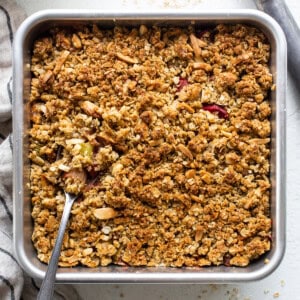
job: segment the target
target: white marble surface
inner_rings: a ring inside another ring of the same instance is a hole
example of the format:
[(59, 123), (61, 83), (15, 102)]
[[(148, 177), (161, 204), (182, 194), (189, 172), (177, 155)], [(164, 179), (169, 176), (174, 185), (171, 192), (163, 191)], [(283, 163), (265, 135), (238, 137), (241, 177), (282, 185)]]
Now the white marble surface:
[[(288, 77), (287, 90), (287, 197), (287, 244), (285, 256), (280, 266), (269, 276), (261, 281), (239, 284), (215, 285), (140, 285), (119, 285), (107, 284), (103, 285), (91, 284), (80, 284), (76, 286), (83, 299), (113, 299), (134, 300), (141, 299), (145, 300), (166, 299), (178, 300), (185, 299), (228, 300), (241, 300), (300, 299), (300, 194), (298, 190), (300, 184), (300, 83), (295, 84), (290, 76)], [(29, 15), (39, 10), (51, 8), (91, 8), (116, 11), (162, 11), (168, 9), (182, 10), (187, 9), (199, 10), (204, 9), (235, 8), (255, 8), (254, 1), (248, 0), (133, 0), (113, 0), (109, 1), (99, 0), (16, 0)], [(296, 20), (300, 25), (300, 0), (285, 0)]]

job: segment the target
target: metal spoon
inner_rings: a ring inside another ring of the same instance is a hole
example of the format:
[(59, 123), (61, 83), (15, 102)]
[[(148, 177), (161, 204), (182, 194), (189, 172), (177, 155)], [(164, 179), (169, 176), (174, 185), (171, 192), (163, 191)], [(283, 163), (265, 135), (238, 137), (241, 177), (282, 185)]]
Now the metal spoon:
[(74, 202), (78, 197), (79, 195), (70, 194), (65, 192), (66, 199), (64, 208), (58, 232), (55, 244), (46, 273), (39, 291), (37, 298), (39, 300), (53, 299), (54, 287), (59, 258), (64, 235), (66, 227), (69, 217), (72, 206)]

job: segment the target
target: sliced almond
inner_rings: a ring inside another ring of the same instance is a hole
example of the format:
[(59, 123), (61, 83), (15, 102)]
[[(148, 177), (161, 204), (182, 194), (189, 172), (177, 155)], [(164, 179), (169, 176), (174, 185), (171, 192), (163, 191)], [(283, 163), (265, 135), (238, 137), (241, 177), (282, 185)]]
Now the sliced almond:
[(43, 82), (44, 84), (48, 82), (53, 75), (53, 72), (51, 70), (47, 70), (41, 77), (42, 84)]
[(212, 69), (211, 65), (203, 62), (196, 62), (194, 63), (193, 64), (193, 68), (195, 69), (199, 69), (203, 70), (207, 72), (211, 71)]
[(200, 172), (200, 176), (203, 181), (208, 184), (210, 184), (212, 182), (212, 178), (211, 174), (204, 170), (201, 170)]
[(94, 210), (94, 215), (97, 219), (101, 220), (105, 220), (113, 218), (117, 215), (116, 211), (112, 208), (108, 207), (103, 207), (105, 208), (99, 208)]
[(132, 58), (128, 56), (124, 55), (123, 54), (118, 52), (117, 54), (116, 52), (116, 55), (119, 59), (123, 61), (131, 64), (135, 64), (139, 62), (138, 61), (136, 58)]
[(82, 251), (83, 256), (87, 256), (92, 254), (93, 252), (93, 248), (87, 248)]
[(82, 45), (81, 41), (78, 35), (74, 34), (73, 33), (72, 39), (72, 43), (75, 48), (79, 49), (83, 46)]
[(208, 46), (206, 45), (208, 44), (204, 41), (198, 38), (197, 40), (198, 44), (201, 48), (204, 47)]
[(53, 71), (53, 75), (54, 73), (55, 75), (59, 73), (62, 67), (70, 53), (70, 52), (66, 50), (62, 52), (60, 56), (56, 61), (55, 63), (56, 63), (55, 67)]
[(193, 108), (189, 105), (187, 103), (181, 102), (179, 104), (178, 102), (177, 108), (180, 110), (185, 110), (189, 112), (189, 113), (193, 113), (195, 112)]
[(177, 147), (178, 150), (185, 155), (185, 156), (191, 160), (193, 160), (193, 156), (189, 149), (185, 146), (183, 144), (179, 144)]
[(195, 234), (195, 241), (198, 242), (202, 239), (203, 235), (203, 231), (201, 231), (197, 230)]
[(270, 142), (270, 138), (263, 138), (265, 139), (259, 138), (255, 138), (251, 139), (248, 141), (247, 142), (249, 145), (254, 144), (260, 145), (264, 144), (268, 144)]
[(191, 34), (190, 37), (191, 44), (194, 52), (195, 56), (196, 59), (200, 59), (201, 57), (201, 49), (199, 44), (198, 41), (197, 37), (193, 34)]
[(89, 101), (84, 101), (80, 103), (80, 106), (81, 108), (86, 114), (96, 118), (98, 118), (102, 116), (102, 110), (95, 104)]
[(71, 169), (71, 167), (63, 164), (59, 164), (58, 167), (58, 169), (64, 171), (65, 172), (69, 172)]

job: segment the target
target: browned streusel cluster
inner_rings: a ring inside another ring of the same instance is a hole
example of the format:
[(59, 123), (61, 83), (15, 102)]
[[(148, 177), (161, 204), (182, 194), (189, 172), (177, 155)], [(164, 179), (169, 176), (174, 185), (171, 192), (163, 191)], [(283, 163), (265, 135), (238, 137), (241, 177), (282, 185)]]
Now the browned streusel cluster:
[(271, 220), (269, 203), (270, 191), (269, 168), (270, 144), (270, 108), (268, 94), (272, 86), (272, 76), (268, 67), (270, 47), (265, 35), (256, 28), (243, 25), (220, 25), (213, 27), (192, 27), (186, 28), (164, 27), (115, 28), (101, 31), (96, 25), (73, 28), (56, 28), (34, 42), (31, 67), (32, 73), (30, 142), (32, 213), (34, 228), (32, 239), (40, 260), (47, 263), (53, 247), (64, 205), (64, 191), (81, 194), (73, 207), (60, 258), (60, 266), (84, 265), (90, 267), (104, 266), (110, 264), (137, 266), (192, 266), (227, 265), (244, 266), (270, 249)]

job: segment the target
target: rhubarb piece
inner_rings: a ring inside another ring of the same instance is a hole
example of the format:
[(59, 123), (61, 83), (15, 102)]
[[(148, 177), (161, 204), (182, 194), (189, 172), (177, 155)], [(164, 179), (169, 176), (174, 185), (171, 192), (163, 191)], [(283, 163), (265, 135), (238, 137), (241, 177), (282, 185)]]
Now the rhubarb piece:
[(202, 108), (212, 113), (217, 113), (217, 114), (219, 117), (224, 119), (228, 119), (229, 115), (225, 108), (217, 104), (204, 104)]

